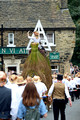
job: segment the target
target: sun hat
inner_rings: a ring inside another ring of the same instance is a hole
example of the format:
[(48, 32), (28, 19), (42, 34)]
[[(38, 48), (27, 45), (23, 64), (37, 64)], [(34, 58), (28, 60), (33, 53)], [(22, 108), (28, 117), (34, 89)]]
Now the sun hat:
[(33, 82), (35, 82), (36, 83), (41, 81), (40, 77), (35, 75), (33, 78)]
[(13, 74), (9, 76), (9, 80), (11, 83), (15, 83), (17, 78), (17, 75)]
[(52, 78), (57, 78), (57, 74), (52, 74)]
[(80, 77), (80, 72), (77, 73), (78, 77), (79, 79)]
[(64, 79), (67, 79), (68, 75), (66, 74), (64, 74), (63, 78), (64, 76)]
[(17, 85), (22, 84), (24, 84), (28, 82), (25, 80), (24, 80), (23, 76), (17, 76), (17, 78), (15, 84), (19, 84)]

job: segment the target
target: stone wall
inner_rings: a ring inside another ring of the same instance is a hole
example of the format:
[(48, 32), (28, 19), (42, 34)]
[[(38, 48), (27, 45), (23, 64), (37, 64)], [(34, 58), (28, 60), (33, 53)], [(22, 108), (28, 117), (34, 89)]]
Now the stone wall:
[(30, 41), (29, 40), (27, 37), (27, 31), (5, 31), (3, 34), (4, 37), (3, 38), (4, 44), (2, 45), (7, 46), (8, 44), (8, 33), (14, 33), (14, 45), (16, 45), (16, 47), (23, 47), (28, 45), (26, 44)]
[(62, 73), (69, 72), (70, 72), (70, 64), (69, 63), (72, 57), (74, 51), (75, 43), (75, 31), (71, 30), (62, 30), (60, 31), (55, 31), (55, 38), (56, 46), (55, 50), (60, 53), (60, 70)]
[[(29, 41), (29, 39), (27, 37), (27, 31), (4, 31), (3, 34), (3, 47), (7, 47), (8, 43), (8, 33), (14, 33), (14, 45), (16, 45), (16, 47), (27, 47), (27, 45)], [(21, 59), (20, 71), (21, 70), (22, 70), (23, 65), (28, 55), (14, 55), (14, 58), (17, 59)], [(12, 59), (12, 55), (3, 55), (3, 60), (6, 59)], [(5, 70), (5, 65), (4, 68)], [(0, 42), (0, 44), (1, 44), (1, 43)]]
[[(50, 63), (54, 65), (55, 64), (59, 66), (59, 69), (61, 73), (70, 72), (70, 65), (69, 63), (72, 57), (74, 51), (75, 43), (75, 31), (71, 30), (58, 30), (60, 31), (55, 31), (55, 42), (56, 46), (55, 48), (53, 47), (54, 50), (60, 53), (60, 58), (59, 63), (57, 60), (54, 64), (54, 60), (52, 61), (53, 63)], [(27, 46), (27, 45), (29, 41), (29, 39), (27, 37), (27, 31), (22, 31), (24, 32), (20, 31), (5, 31), (3, 34), (3, 38), (4, 44), (3, 44), (6, 48), (8, 44), (8, 33), (12, 33), (10, 32), (14, 33), (14, 43), (16, 46), (17, 47), (22, 47)], [(23, 59), (21, 61), (21, 65), (26, 61), (24, 60), (28, 57), (26, 55), (22, 55), (24, 57), (22, 57)], [(21, 60), (21, 55), (16, 55), (15, 54), (15, 59), (19, 59), (20, 58)], [(11, 55), (7, 56), (5, 54), (4, 58), (11, 58)]]

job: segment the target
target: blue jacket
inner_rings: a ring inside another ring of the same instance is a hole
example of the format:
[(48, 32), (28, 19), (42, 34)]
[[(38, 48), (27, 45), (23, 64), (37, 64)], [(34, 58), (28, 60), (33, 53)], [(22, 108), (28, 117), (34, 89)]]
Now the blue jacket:
[(0, 118), (6, 119), (11, 118), (10, 113), (11, 108), (10, 110), (11, 102), (11, 90), (10, 89), (3, 86), (4, 87), (0, 87)]
[[(18, 110), (18, 112), (17, 117), (21, 119), (24, 117), (27, 111), (27, 108), (23, 105), (22, 100), (21, 100)], [(39, 106), (39, 108), (38, 108), (41, 115), (45, 115), (43, 114), (47, 113), (47, 110), (45, 105), (42, 99), (41, 100)], [(36, 107), (34, 106), (32, 107), (29, 108), (32, 109)]]

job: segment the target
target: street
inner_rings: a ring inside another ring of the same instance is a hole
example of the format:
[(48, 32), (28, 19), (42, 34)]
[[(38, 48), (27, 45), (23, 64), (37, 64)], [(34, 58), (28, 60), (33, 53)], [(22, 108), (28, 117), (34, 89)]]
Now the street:
[[(80, 120), (80, 99), (78, 100), (74, 100), (76, 101), (72, 102), (72, 107), (69, 106), (69, 102), (66, 106), (66, 120)], [(40, 119), (43, 120), (54, 120), (53, 116), (52, 109), (48, 112), (48, 114), (47, 118)], [(59, 115), (59, 120), (60, 120), (60, 116)]]

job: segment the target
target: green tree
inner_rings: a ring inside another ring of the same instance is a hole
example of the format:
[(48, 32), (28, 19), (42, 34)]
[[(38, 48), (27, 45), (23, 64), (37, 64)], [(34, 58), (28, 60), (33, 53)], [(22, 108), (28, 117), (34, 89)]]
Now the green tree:
[(72, 57), (72, 60), (71, 60), (73, 64), (78, 65), (80, 68), (80, 0), (68, 0), (68, 7), (71, 14), (71, 16), (76, 26), (76, 45), (74, 51), (74, 53)]

